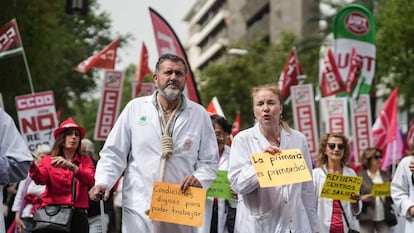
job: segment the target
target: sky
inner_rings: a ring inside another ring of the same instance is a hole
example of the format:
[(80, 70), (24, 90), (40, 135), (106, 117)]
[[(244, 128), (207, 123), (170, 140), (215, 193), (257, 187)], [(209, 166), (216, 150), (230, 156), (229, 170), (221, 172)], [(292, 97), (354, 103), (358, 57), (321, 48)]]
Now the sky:
[(100, 6), (98, 11), (104, 11), (108, 13), (112, 21), (112, 27), (111, 31), (115, 40), (116, 34), (124, 34), (128, 33), (132, 34), (134, 38), (130, 40), (128, 45), (117, 49), (117, 57), (122, 59), (116, 63), (115, 69), (123, 71), (128, 65), (132, 64), (137, 65), (139, 60), (140, 53), (142, 42), (146, 44), (149, 55), (149, 65), (151, 70), (154, 70), (155, 64), (158, 57), (154, 36), (153, 28), (149, 12), (149, 7), (151, 7), (161, 15), (171, 26), (179, 38), (181, 43), (184, 45), (188, 38), (188, 24), (183, 19), (197, 0), (156, 0), (152, 1), (138, 0), (121, 0), (117, 1), (111, 0), (96, 0)]

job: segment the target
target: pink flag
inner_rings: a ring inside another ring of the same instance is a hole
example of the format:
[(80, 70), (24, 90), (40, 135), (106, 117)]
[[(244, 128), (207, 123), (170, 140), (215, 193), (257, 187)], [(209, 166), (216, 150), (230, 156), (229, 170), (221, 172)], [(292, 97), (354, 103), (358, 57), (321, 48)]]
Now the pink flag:
[(348, 74), (346, 85), (346, 91), (350, 94), (352, 94), (353, 88), (354, 90), (355, 85), (358, 81), (359, 76), (362, 66), (362, 62), (361, 58), (357, 55), (355, 47), (352, 47), (351, 58), (350, 70)]
[(397, 106), (398, 88), (395, 88), (388, 99), (379, 115), (374, 124), (372, 128), (374, 146), (379, 148), (383, 150), (383, 158), (381, 162), (381, 169), (386, 170), (396, 161), (402, 157), (403, 145), (402, 138), (399, 129), (397, 115)]
[(117, 48), (119, 44), (119, 39), (117, 39), (110, 44), (97, 54), (90, 57), (84, 61), (74, 68), (75, 70), (79, 72), (84, 73), (88, 72), (92, 67), (99, 68), (110, 69), (114, 69), (115, 65), (116, 59)]
[(0, 29), (0, 58), (8, 56), (15, 55), (23, 51), (23, 48), (18, 28), (17, 23), (15, 19), (13, 19), (10, 21)]
[(195, 80), (188, 61), (185, 51), (182, 46), (178, 38), (175, 33), (171, 27), (164, 18), (153, 9), (149, 8), (152, 21), (153, 25), (154, 33), (159, 55), (167, 53), (171, 53), (181, 57), (186, 61), (188, 69), (187, 71), (186, 95), (189, 99), (195, 102), (200, 103), (200, 98), (196, 86)]
[(224, 113), (218, 101), (217, 97), (214, 96), (209, 104), (207, 108), (207, 112), (211, 114), (209, 115), (219, 115), (223, 117), (225, 117)]
[(148, 54), (148, 52), (145, 43), (143, 42), (142, 44), (140, 60), (137, 66), (135, 77), (136, 81), (137, 81), (136, 92), (136, 93), (140, 94), (141, 90), (142, 83), (146, 75), (147, 75), (151, 72), (149, 67)]
[(346, 90), (345, 84), (343, 82), (338, 69), (331, 49), (328, 49), (328, 51), (323, 63), (321, 71), (320, 80), (320, 86), (322, 94), (322, 97), (325, 97), (337, 94)]
[(406, 136), (405, 147), (405, 148), (406, 153), (404, 154), (408, 154), (412, 153), (410, 151), (410, 142), (412, 139), (414, 135), (414, 119), (412, 119), (410, 125), (409, 129)]
[(278, 83), (279, 89), (281, 92), (281, 98), (284, 99), (288, 98), (290, 94), (290, 87), (298, 84), (298, 76), (302, 74), (303, 73), (302, 68), (297, 57), (297, 55), (295, 47), (292, 47), (289, 57), (284, 67), (283, 73), (281, 75)]

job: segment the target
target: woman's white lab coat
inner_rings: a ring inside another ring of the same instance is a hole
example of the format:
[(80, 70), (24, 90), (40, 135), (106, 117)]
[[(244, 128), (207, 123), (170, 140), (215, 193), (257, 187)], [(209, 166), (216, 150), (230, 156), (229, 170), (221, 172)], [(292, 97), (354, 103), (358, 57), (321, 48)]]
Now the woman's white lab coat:
[[(255, 229), (250, 233), (303, 233), (318, 232), (317, 214), (316, 207), (316, 198), (312, 181), (266, 188), (260, 188), (258, 180), (250, 159), (251, 153), (263, 153), (264, 149), (270, 145), (266, 138), (260, 132), (258, 123), (253, 127), (239, 132), (233, 140), (230, 155), (229, 179), (231, 183), (233, 190), (242, 196), (243, 205), (242, 212), (246, 211), (249, 213), (241, 213), (248, 217), (238, 229)], [(305, 136), (297, 131), (292, 129), (290, 133), (282, 129), (281, 132), (281, 142), (280, 147), (282, 150), (291, 149), (300, 149), (304, 157), (310, 173), (312, 168), (311, 160)]]
[(413, 174), (408, 167), (411, 160), (414, 160), (414, 156), (408, 156), (404, 157), (398, 165), (391, 184), (391, 196), (394, 202), (394, 206), (396, 207), (396, 212), (400, 215), (397, 229), (402, 233), (410, 233), (414, 231), (414, 218), (410, 217), (407, 213), (408, 209), (412, 206), (414, 206), (414, 187), (411, 178)]
[[(333, 205), (333, 199), (325, 198), (320, 198), (321, 191), (327, 176), (325, 170), (326, 172), (326, 168), (324, 165), (323, 169), (320, 167), (313, 169), (313, 181), (314, 183), (316, 196), (318, 197), (317, 202), (319, 227), (320, 233), (329, 233), (331, 224)], [(362, 202), (358, 201), (359, 206), (358, 211), (355, 212), (351, 207), (351, 203), (347, 201), (341, 201), (344, 211), (349, 222), (351, 229), (359, 231), (360, 229), (359, 222), (356, 216), (361, 212), (362, 208)], [(350, 168), (345, 166), (343, 169), (343, 175), (348, 176), (357, 176), (354, 170)], [(344, 232), (348, 232), (348, 228), (345, 220), (342, 214), (343, 223), (344, 227)]]

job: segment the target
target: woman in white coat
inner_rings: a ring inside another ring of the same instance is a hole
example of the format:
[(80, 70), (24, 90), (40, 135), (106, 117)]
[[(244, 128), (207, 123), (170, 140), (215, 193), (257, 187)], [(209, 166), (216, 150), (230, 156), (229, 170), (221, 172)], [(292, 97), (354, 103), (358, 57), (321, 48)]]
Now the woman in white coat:
[[(203, 226), (198, 229), (198, 233), (229, 233), (233, 232), (230, 223), (228, 226), (227, 217), (229, 208), (236, 208), (237, 202), (236, 200), (228, 200), (220, 198), (207, 197), (203, 222)], [(211, 118), (213, 125), (217, 141), (219, 152), (219, 165), (218, 170), (223, 170), (227, 171), (229, 166), (229, 161), (230, 147), (226, 145), (228, 137), (231, 133), (232, 126), (228, 124), (228, 123), (224, 117), (217, 115), (212, 115)], [(233, 195), (236, 197), (238, 195)]]
[(394, 202), (397, 211), (400, 216), (399, 221), (397, 228), (398, 232), (404, 233), (413, 232), (414, 228), (414, 137), (412, 137), (410, 141), (410, 151), (412, 155), (404, 157), (399, 164), (394, 175), (391, 185), (391, 196)]
[[(341, 133), (330, 133), (323, 136), (320, 141), (317, 167), (313, 171), (313, 180), (315, 188), (315, 192), (317, 197), (318, 217), (319, 227), (320, 233), (347, 233), (351, 229), (356, 231), (360, 230), (359, 222), (356, 216), (361, 212), (362, 204), (359, 194), (353, 194), (352, 198), (358, 201), (354, 203), (320, 197), (321, 192), (328, 173), (349, 176), (356, 176), (355, 172), (352, 168), (348, 167), (350, 154), (348, 139)], [(342, 204), (343, 211), (340, 209)]]
[(305, 136), (301, 133), (288, 127), (285, 123), (281, 121), (282, 116), (283, 104), (278, 87), (274, 85), (264, 85), (252, 89), (253, 111), (257, 124), (251, 128), (239, 132), (233, 140), (230, 152), (229, 178), (233, 190), (241, 196), (243, 202), (238, 205), (236, 220), (236, 226), (239, 219), (239, 212), (245, 217), (242, 224), (238, 227), (236, 232), (263, 233), (303, 233), (318, 232), (318, 228), (316, 208), (316, 198), (312, 181), (265, 188), (260, 188), (256, 173), (250, 159), (250, 154), (269, 152), (273, 155), (283, 150), (296, 148), (300, 149), (307, 164), (310, 174), (312, 166), (310, 155)]

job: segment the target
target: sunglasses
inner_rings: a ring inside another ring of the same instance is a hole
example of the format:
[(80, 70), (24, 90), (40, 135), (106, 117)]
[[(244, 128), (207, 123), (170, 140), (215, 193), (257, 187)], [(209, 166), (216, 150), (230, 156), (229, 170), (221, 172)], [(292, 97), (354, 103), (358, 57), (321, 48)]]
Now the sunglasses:
[(382, 160), (382, 156), (378, 155), (376, 155), (372, 158), (375, 158), (377, 160)]
[(332, 150), (336, 150), (335, 149), (337, 146), (338, 150), (344, 150), (345, 146), (343, 143), (338, 144), (332, 143), (328, 143), (328, 147)]

